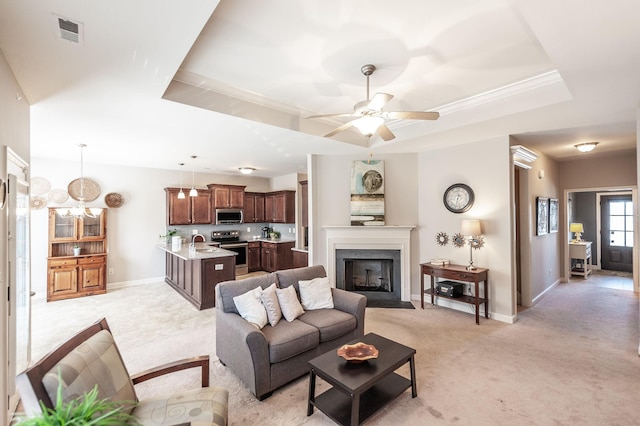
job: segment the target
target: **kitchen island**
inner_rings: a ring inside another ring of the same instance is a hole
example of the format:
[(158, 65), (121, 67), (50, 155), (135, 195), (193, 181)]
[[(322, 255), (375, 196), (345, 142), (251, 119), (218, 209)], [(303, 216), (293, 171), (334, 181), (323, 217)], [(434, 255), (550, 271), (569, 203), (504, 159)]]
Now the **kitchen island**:
[(171, 244), (160, 244), (156, 246), (166, 252), (165, 281), (199, 310), (215, 307), (215, 286), (220, 282), (235, 279), (235, 261), (236, 253), (205, 243), (196, 243), (194, 252), (190, 254), (188, 245), (183, 245), (180, 250), (173, 251)]

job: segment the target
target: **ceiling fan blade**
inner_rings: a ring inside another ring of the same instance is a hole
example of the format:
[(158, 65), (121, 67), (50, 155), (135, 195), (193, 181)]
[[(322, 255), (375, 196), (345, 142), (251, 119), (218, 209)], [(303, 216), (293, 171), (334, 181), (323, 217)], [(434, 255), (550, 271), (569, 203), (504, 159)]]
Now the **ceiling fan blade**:
[(393, 95), (385, 93), (376, 93), (370, 101), (369, 100), (368, 107), (369, 109), (379, 111), (393, 98)]
[(392, 111), (390, 112), (382, 112), (382, 116), (387, 119), (401, 119), (424, 120), (437, 120), (439, 117), (439, 112), (408, 111)]
[(377, 132), (385, 142), (391, 140), (395, 138), (395, 136), (388, 127), (384, 124), (383, 124), (378, 127)]
[(324, 114), (307, 116), (304, 118), (310, 119), (328, 117), (355, 117), (356, 115), (352, 113), (335, 113), (333, 114)]
[(351, 121), (342, 125), (328, 133), (323, 136), (325, 137), (330, 137), (351, 127), (353, 122)]

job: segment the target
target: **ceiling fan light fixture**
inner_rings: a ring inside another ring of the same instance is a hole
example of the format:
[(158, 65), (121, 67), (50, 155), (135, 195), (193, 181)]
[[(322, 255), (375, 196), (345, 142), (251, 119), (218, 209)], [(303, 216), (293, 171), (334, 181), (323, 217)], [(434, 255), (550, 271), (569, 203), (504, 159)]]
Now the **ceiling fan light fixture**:
[(239, 170), (242, 174), (248, 175), (253, 173), (256, 169), (251, 167), (240, 167)]
[(599, 142), (587, 142), (589, 143), (585, 143), (574, 145), (580, 152), (589, 152), (593, 150)]
[(364, 136), (372, 136), (385, 121), (383, 117), (369, 116), (364, 116), (353, 121), (353, 126), (357, 128)]

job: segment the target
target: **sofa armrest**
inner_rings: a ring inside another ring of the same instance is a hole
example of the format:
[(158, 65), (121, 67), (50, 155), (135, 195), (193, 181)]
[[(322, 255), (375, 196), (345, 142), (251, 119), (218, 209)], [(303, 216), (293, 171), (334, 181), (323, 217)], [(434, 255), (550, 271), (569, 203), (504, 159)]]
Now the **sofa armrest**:
[(364, 335), (364, 326), (366, 306), (367, 300), (366, 296), (357, 293), (335, 288), (332, 288), (332, 292), (334, 308), (354, 315), (357, 321), (357, 329), (360, 336)]
[(216, 353), (221, 362), (237, 375), (251, 390), (255, 396), (259, 397), (270, 390), (270, 360), (267, 341), (263, 333), (236, 313), (225, 313), (220, 309), (216, 309)]

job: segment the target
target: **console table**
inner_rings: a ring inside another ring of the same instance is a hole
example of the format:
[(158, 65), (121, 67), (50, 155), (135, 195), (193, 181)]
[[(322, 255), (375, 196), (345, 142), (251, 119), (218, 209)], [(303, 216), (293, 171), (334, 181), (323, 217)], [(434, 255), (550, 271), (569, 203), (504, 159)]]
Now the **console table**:
[[(421, 263), (421, 308), (424, 309), (424, 294), (431, 294), (431, 305), (435, 305), (434, 298), (436, 293), (435, 288), (436, 278), (450, 279), (475, 284), (474, 296), (465, 295), (446, 299), (475, 305), (475, 310), (476, 324), (479, 324), (479, 306), (484, 303), (485, 314), (485, 318), (489, 318), (489, 312), (488, 301), (489, 297), (488, 290), (488, 269), (484, 268), (478, 268), (471, 270), (467, 270), (466, 266), (451, 264), (444, 266), (439, 266), (428, 263)], [(424, 275), (431, 275), (431, 281), (430, 289), (425, 290), (424, 279)], [(482, 281), (484, 285), (484, 298), (479, 298), (479, 283)]]
[(589, 267), (591, 263), (591, 248), (592, 242), (584, 241), (580, 242), (569, 242), (569, 255), (570, 259), (579, 259), (582, 267), (580, 268), (571, 266), (571, 275), (581, 275), (586, 279), (591, 272), (591, 270)]

